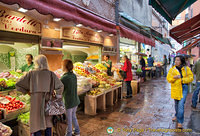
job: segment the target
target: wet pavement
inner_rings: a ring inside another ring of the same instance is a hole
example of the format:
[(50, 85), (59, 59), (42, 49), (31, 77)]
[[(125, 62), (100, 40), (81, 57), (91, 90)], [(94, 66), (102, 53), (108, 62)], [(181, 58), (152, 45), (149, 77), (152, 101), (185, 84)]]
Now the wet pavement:
[[(185, 119), (182, 132), (176, 128), (176, 123), (171, 120), (175, 113), (174, 106), (174, 100), (170, 96), (170, 85), (165, 78), (158, 78), (160, 79), (155, 79), (146, 82), (141, 85), (141, 89), (139, 94), (135, 95), (132, 99), (124, 99), (119, 102), (112, 107), (108, 108), (105, 112), (101, 111), (100, 110), (96, 116), (89, 116), (80, 111), (77, 114), (80, 127), (81, 131), (81, 136), (133, 136), (137, 135), (142, 136), (200, 136), (200, 110), (193, 111), (190, 106), (191, 104), (191, 100), (192, 94), (188, 94), (185, 106)], [(107, 129), (108, 127), (112, 127), (114, 131), (112, 134), (108, 134)], [(198, 104), (198, 109), (200, 109), (200, 104)]]

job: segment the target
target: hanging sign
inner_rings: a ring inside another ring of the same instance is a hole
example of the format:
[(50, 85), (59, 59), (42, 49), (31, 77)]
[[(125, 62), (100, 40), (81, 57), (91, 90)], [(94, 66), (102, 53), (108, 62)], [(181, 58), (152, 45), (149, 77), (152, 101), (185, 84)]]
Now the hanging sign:
[(41, 29), (42, 24), (34, 19), (24, 14), (14, 11), (11, 10), (7, 8), (0, 6), (0, 30), (15, 32), (28, 34), (35, 35), (41, 35)]
[(75, 27), (64, 27), (62, 30), (62, 38), (65, 39), (80, 41), (82, 41), (92, 43), (103, 44), (103, 39), (101, 35), (97, 32), (95, 32), (91, 30), (83, 28)]

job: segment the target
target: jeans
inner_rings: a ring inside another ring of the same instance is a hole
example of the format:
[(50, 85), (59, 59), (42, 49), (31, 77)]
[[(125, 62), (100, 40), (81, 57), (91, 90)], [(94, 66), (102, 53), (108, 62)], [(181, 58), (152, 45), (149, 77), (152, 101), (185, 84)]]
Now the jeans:
[(164, 71), (163, 70), (164, 77), (167, 77), (167, 65), (163, 67), (165, 68), (163, 69)]
[(180, 122), (182, 124), (184, 121), (184, 106), (188, 92), (188, 85), (182, 85), (183, 91), (182, 89), (183, 93), (183, 98), (180, 100), (175, 100), (175, 113), (176, 111), (175, 115), (179, 124)]
[(193, 94), (192, 101), (193, 108), (194, 107), (196, 107), (198, 98), (198, 96), (200, 89), (200, 82), (197, 82), (196, 84), (196, 88)]
[(73, 123), (75, 130), (75, 134), (80, 134), (80, 130), (76, 115), (77, 107), (77, 106), (66, 110), (67, 118), (67, 123), (68, 125), (67, 132), (66, 136), (72, 136), (72, 123)]
[[(45, 131), (45, 136), (52, 136), (52, 128), (47, 128)], [(33, 136), (42, 136), (41, 131), (38, 131), (34, 133)]]
[(131, 81), (126, 81), (127, 92), (127, 96), (132, 96), (132, 92)]

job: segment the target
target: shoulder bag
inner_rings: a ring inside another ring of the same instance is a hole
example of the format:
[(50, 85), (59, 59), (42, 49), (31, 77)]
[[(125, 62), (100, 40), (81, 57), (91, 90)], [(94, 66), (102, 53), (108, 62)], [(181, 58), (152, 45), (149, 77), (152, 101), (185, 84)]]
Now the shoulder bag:
[(66, 111), (65, 106), (62, 100), (62, 95), (56, 95), (55, 92), (55, 85), (53, 76), (51, 71), (50, 70), (51, 74), (51, 78), (50, 89), (50, 97), (45, 106), (46, 106), (45, 109), (45, 114), (50, 116), (55, 115), (61, 115), (65, 113)]

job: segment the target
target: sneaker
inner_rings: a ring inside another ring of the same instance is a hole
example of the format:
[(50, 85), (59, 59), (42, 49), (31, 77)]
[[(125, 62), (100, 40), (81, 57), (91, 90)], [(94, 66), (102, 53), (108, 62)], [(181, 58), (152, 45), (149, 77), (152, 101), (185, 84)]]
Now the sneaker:
[(80, 134), (76, 134), (75, 132), (72, 132), (72, 136), (80, 136)]
[(196, 109), (196, 107), (192, 105), (190, 106), (194, 109)]
[(129, 96), (125, 96), (122, 98), (126, 99), (131, 98)]

